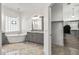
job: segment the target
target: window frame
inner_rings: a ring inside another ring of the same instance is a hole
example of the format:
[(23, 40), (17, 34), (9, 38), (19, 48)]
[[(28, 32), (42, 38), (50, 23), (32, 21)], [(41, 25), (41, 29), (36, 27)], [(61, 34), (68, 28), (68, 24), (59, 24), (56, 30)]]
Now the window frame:
[[(21, 22), (20, 17), (15, 16), (17, 17), (13, 16), (5, 16), (5, 20), (4, 24), (5, 22), (4, 27), (4, 32), (7, 34), (14, 34), (21, 33), (21, 24), (20, 26)], [(11, 17), (18, 18), (19, 22), (19, 31), (10, 31), (12, 32), (6, 31), (6, 23), (7, 19), (6, 21), (7, 17)]]

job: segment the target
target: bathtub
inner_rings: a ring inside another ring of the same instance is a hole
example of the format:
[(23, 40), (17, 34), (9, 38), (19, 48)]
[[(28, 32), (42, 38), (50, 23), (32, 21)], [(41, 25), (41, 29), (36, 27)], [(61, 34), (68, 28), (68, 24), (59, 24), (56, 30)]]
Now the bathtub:
[(26, 35), (27, 34), (8, 34), (10, 35), (6, 35), (8, 39), (9, 43), (15, 43), (20, 42), (24, 42)]

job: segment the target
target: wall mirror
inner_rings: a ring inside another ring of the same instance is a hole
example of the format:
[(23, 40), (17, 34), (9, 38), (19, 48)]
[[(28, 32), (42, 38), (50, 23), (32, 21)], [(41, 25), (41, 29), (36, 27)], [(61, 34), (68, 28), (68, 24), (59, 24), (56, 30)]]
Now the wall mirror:
[(43, 24), (44, 16), (40, 16), (36, 15), (32, 18), (32, 31), (43, 31), (43, 27), (44, 29), (43, 25), (44, 26)]

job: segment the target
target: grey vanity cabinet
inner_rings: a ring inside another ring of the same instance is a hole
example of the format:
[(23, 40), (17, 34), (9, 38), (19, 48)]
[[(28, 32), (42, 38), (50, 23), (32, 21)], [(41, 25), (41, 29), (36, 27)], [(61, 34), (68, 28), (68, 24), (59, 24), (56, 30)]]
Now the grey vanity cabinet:
[(27, 35), (27, 40), (30, 42), (38, 43), (39, 44), (43, 44), (44, 37), (43, 39), (43, 33), (38, 33), (32, 32), (28, 32)]

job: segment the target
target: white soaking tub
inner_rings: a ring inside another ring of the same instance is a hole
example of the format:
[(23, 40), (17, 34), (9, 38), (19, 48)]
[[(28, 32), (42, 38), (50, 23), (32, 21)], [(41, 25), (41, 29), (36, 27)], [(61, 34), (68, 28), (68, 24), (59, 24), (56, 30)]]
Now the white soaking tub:
[(26, 34), (9, 34), (11, 35), (7, 35), (7, 36), (9, 43), (13, 43), (22, 42), (25, 40)]

